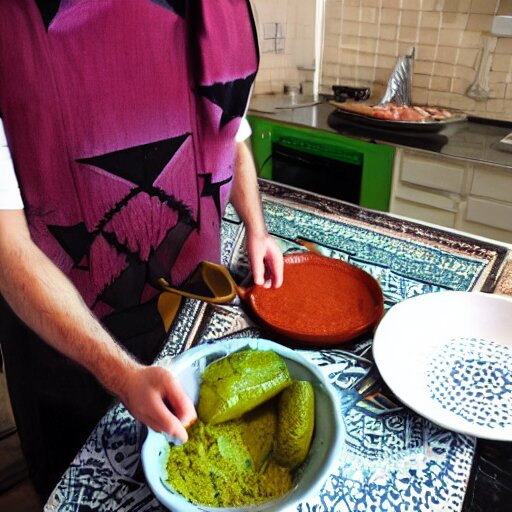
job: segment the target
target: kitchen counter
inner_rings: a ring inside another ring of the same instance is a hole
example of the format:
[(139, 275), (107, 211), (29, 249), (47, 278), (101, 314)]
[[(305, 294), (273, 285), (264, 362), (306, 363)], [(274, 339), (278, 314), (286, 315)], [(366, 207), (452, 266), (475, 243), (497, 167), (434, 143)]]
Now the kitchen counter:
[[(438, 427), (400, 404), (380, 379), (367, 397), (355, 391), (375, 369), (371, 351), (371, 333), (338, 349), (300, 351), (326, 374), (338, 393), (346, 432), (338, 463), (321, 491), (298, 508), (320, 512), (368, 510), (414, 510), (418, 512), (475, 512), (483, 510), (508, 511), (512, 493), (507, 460), (512, 458), (511, 443), (486, 442)], [(397, 218), (266, 181), (259, 180), (267, 226), (285, 253), (304, 250), (297, 238), (310, 240), (323, 255), (347, 261), (364, 269), (378, 280), (383, 290), (386, 310), (402, 300), (423, 293), (459, 290), (512, 294), (512, 274), (502, 270), (511, 253), (507, 247)], [(45, 512), (67, 512), (84, 510), (149, 512), (165, 510), (153, 496), (145, 480), (140, 458), (140, 449), (146, 430), (119, 404), (104, 416), (67, 470), (45, 506)], [(181, 303), (167, 342), (159, 358), (160, 363), (200, 343), (221, 343), (225, 340), (243, 337), (261, 337), (284, 342), (257, 324), (237, 302), (227, 305), (213, 305), (187, 298)], [(222, 260), (237, 281), (242, 283), (248, 272), (244, 228), (232, 208), (228, 207), (222, 223)]]
[(447, 125), (438, 133), (400, 132), (383, 128), (369, 127), (336, 117), (336, 108), (325, 101), (315, 104), (311, 98), (296, 99), (293, 105), (285, 95), (263, 95), (253, 97), (250, 105), (249, 114), (281, 122), (294, 124), (341, 134), (350, 137), (378, 143), (385, 143), (400, 147), (410, 147), (452, 157), (505, 167), (512, 169), (512, 151), (505, 151), (497, 148), (499, 141), (512, 131), (512, 127), (499, 124), (489, 124), (478, 121), (470, 120)]

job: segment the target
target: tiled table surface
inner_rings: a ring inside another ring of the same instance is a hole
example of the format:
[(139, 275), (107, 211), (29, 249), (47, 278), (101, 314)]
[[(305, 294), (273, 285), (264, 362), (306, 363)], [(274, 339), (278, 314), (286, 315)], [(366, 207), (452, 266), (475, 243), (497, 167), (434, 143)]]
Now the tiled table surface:
[[(371, 355), (371, 338), (367, 337), (337, 349), (301, 352), (317, 364), (338, 390), (346, 431), (345, 446), (339, 456), (339, 466), (327, 481), (321, 493), (298, 507), (302, 511), (443, 511), (480, 510), (464, 496), (475, 493), (483, 482), (474, 460), (477, 444), (474, 438), (444, 430), (402, 406), (382, 382), (377, 383), (381, 393), (371, 400), (355, 399), (350, 391), (368, 374), (374, 365)], [(353, 263), (373, 275), (380, 283), (384, 293), (386, 309), (404, 299), (418, 294), (447, 290), (468, 290), (512, 294), (512, 263), (508, 262), (511, 253), (501, 246), (490, 244), (390, 217), (265, 182), (260, 182), (269, 231), (278, 239), (284, 252), (304, 250), (295, 240), (300, 237), (312, 241), (326, 255)], [(145, 430), (127, 412), (122, 405), (117, 405), (102, 419), (61, 480), (45, 507), (46, 512), (90, 510), (154, 511), (163, 510), (145, 483), (139, 456)], [(186, 299), (174, 324), (170, 338), (159, 359), (163, 360), (199, 343), (222, 342), (222, 339), (245, 336), (278, 339), (260, 329), (239, 305), (214, 306)], [(247, 276), (248, 264), (245, 252), (243, 227), (232, 210), (228, 207), (223, 228), (223, 260), (238, 281)]]

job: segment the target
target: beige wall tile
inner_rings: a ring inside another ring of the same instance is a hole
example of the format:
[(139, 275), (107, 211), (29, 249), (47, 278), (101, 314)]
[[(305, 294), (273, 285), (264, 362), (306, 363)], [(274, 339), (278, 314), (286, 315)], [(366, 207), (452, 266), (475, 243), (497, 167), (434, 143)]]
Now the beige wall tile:
[(359, 47), (360, 51), (369, 52), (371, 52), (375, 53), (376, 51), (378, 40), (374, 38), (368, 37), (362, 37), (360, 38), (359, 39)]
[(414, 65), (415, 72), (422, 74), (432, 75), (434, 67), (434, 63), (430, 61), (426, 61), (416, 60), (415, 64)]
[(433, 91), (429, 91), (428, 98), (428, 104), (434, 106), (449, 106), (451, 101), (453, 99), (453, 95), (449, 93), (445, 92)]
[(362, 81), (366, 83), (372, 83), (375, 75), (375, 69), (372, 63), (372, 66), (358, 66), (357, 69), (356, 74), (356, 78), (358, 81)]
[(457, 66), (456, 68), (456, 72), (455, 76), (458, 78), (465, 79), (471, 82), (471, 83), (475, 80), (476, 74), (476, 73), (475, 69), (463, 66)]
[[(375, 81), (382, 84), (387, 84), (391, 71), (389, 68), (379, 67), (377, 67), (375, 71)], [(380, 58), (377, 59), (380, 65)]]
[(344, 20), (359, 21), (361, 20), (361, 15), (360, 8), (358, 7), (352, 7), (344, 6), (342, 10), (342, 17)]
[(419, 37), (419, 32), (417, 28), (401, 26), (399, 27), (398, 36), (400, 42), (406, 42), (415, 43), (418, 41)]
[(460, 94), (462, 95), (466, 93), (471, 84), (470, 80), (465, 79), (461, 78), (453, 78), (451, 81), (450, 91), (453, 93)]
[(424, 0), (405, 0), (403, 3), (402, 7), (405, 9), (415, 10), (419, 11), (423, 9), (423, 6)]
[(326, 76), (335, 77), (339, 77), (340, 71), (340, 65), (338, 64), (327, 64), (323, 66), (323, 71), (328, 75)]
[(430, 88), (431, 75), (427, 75), (419, 74), (415, 73), (413, 77), (413, 87), (423, 88), (426, 89)]
[(441, 12), (436, 12), (422, 11), (419, 18), (420, 27), (437, 28), (441, 25)]
[(508, 72), (512, 70), (512, 55), (508, 54), (509, 55), (503, 54), (495, 54), (492, 59), (491, 70), (496, 71)]
[(502, 37), (497, 39), (497, 44), (495, 50), (496, 53), (512, 54), (512, 38), (506, 38)]
[(497, 13), (500, 15), (512, 15), (512, 0), (499, 0), (499, 5)]
[(456, 64), (457, 60), (457, 54), (459, 49), (455, 47), (451, 47), (439, 46), (436, 58), (438, 62), (450, 64)]
[(448, 92), (450, 91), (451, 83), (451, 78), (447, 77), (435, 76), (433, 76), (431, 80), (430, 87), (431, 90), (439, 91)]
[[(372, 70), (374, 69), (376, 56), (374, 54), (364, 53), (359, 53), (357, 54), (356, 63), (358, 66), (371, 68)], [(372, 77), (373, 75), (373, 71), (372, 72)]]
[(336, 33), (332, 33), (330, 34), (326, 34), (324, 38), (324, 42), (325, 42), (324, 46), (327, 47), (336, 47), (341, 44), (342, 38), (341, 40), (340, 34)]
[(413, 86), (412, 97), (413, 103), (420, 105), (424, 105), (428, 104), (428, 97), (429, 91), (426, 89), (418, 88), (414, 88)]
[(506, 90), (506, 86), (505, 82), (500, 84), (491, 84), (489, 90), (489, 92), (490, 98), (495, 99), (503, 99), (505, 98)]
[(419, 43), (424, 44), (437, 44), (438, 39), (439, 35), (439, 30), (437, 29), (426, 29), (426, 28), (420, 30), (418, 39)]
[(482, 32), (478, 31), (472, 31), (466, 30), (462, 33), (462, 37), (460, 43), (462, 48), (480, 48), (482, 45)]
[(473, 68), (476, 64), (476, 60), (480, 52), (476, 49), (467, 48), (459, 47), (457, 57), (456, 63), (461, 65)]
[(346, 65), (355, 67), (358, 63), (358, 51), (344, 50), (339, 53), (339, 55), (337, 61), (342, 66)]
[(506, 85), (506, 87), (505, 98), (508, 100), (512, 100), (512, 83), (510, 83)]
[(382, 7), (387, 8), (398, 8), (398, 9), (402, 7), (402, 1), (400, 0), (382, 0)]
[(398, 21), (400, 13), (400, 9), (396, 9), (382, 8), (380, 12), (380, 23), (383, 24), (389, 24), (396, 25)]
[(477, 102), (471, 98), (464, 95), (460, 95), (452, 94), (447, 105), (452, 108), (461, 110), (465, 112), (469, 112), (473, 111)]
[(368, 36), (369, 34), (373, 34), (377, 35), (378, 31), (378, 26), (377, 24), (361, 22), (359, 24), (359, 30), (358, 35), (361, 36)]
[(416, 58), (418, 59), (431, 61), (434, 60), (435, 56), (436, 56), (437, 46), (423, 45), (419, 45), (416, 49)]
[(379, 27), (379, 31), (380, 39), (387, 40), (396, 40), (397, 36), (397, 32), (398, 30), (396, 25), (382, 25)]
[(254, 85), (253, 94), (266, 94), (271, 92), (272, 91), (271, 82), (269, 81), (261, 81), (257, 78), (255, 83)]
[[(418, 10), (401, 10), (400, 24), (403, 26), (410, 27), (418, 27), (419, 23), (420, 14)], [(406, 6), (409, 8), (409, 5)]]
[(486, 103), (486, 111), (488, 112), (492, 112), (499, 113), (503, 111), (504, 107), (504, 100), (502, 99), (489, 99)]
[(378, 66), (388, 69), (388, 74), (389, 72), (390, 74), (394, 67), (396, 62), (396, 58), (395, 57), (385, 56), (380, 55), (376, 60)]
[(362, 7), (361, 10), (361, 21), (369, 23), (376, 23), (378, 18), (378, 12), (379, 12), (376, 8), (368, 7)]
[(458, 47), (457, 48), (461, 46), (461, 41), (463, 33), (461, 30), (455, 29), (442, 28), (439, 33), (439, 44), (446, 46)]
[(357, 51), (360, 49), (361, 41), (362, 38), (358, 37), (360, 36), (344, 35), (341, 42), (339, 45), (339, 48), (345, 50), (350, 50)]
[(402, 56), (410, 53), (412, 46), (416, 47), (412, 43), (399, 41), (398, 44), (398, 55)]
[(378, 44), (378, 48), (377, 50), (379, 55), (394, 56), (398, 56), (398, 43), (395, 41), (380, 41)]
[(493, 0), (472, 0), (471, 5), (471, 12), (473, 13), (486, 14), (490, 14), (494, 15), (497, 11), (499, 1)]
[(423, 0), (422, 3), (422, 7), (421, 7), (424, 12), (431, 11), (438, 11), (439, 0)]
[(438, 62), (434, 62), (434, 67), (433, 74), (438, 77), (448, 77), (452, 78), (452, 77), (456, 76), (455, 71), (455, 65)]
[(440, 9), (444, 12), (458, 12), (462, 13), (470, 11), (471, 0), (441, 0), (441, 5)]
[(331, 63), (337, 63), (340, 57), (339, 55), (340, 51), (339, 48), (335, 47), (326, 47), (324, 50), (324, 59), (325, 61)]
[(360, 22), (342, 20), (341, 27), (341, 34), (344, 35), (357, 35), (359, 34), (360, 26)]
[(494, 17), (490, 15), (480, 14), (470, 14), (466, 28), (466, 30), (470, 30), (486, 32), (491, 30), (493, 18)]
[(465, 29), (468, 23), (469, 18), (469, 14), (465, 13), (443, 12), (441, 18), (441, 28), (461, 29)]
[(341, 18), (342, 8), (344, 4), (338, 0), (333, 0), (335, 1), (327, 1), (325, 11), (325, 19), (336, 18), (340, 19)]

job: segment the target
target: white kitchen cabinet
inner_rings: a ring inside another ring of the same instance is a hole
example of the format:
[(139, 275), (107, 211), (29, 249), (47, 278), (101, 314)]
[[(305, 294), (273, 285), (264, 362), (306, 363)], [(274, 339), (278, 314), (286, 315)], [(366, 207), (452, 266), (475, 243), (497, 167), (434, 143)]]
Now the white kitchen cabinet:
[(427, 222), (510, 243), (512, 242), (512, 168), (479, 164), (473, 161), (448, 157), (411, 149), (398, 148), (396, 153), (390, 207), (391, 213)]

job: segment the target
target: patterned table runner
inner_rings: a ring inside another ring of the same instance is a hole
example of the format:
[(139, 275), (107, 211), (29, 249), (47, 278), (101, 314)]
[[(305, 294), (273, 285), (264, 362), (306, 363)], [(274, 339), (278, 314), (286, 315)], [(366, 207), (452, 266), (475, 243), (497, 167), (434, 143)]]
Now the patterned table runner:
[[(475, 449), (475, 439), (437, 427), (400, 404), (378, 378), (371, 355), (371, 338), (364, 338), (338, 349), (300, 352), (316, 363), (338, 390), (346, 431), (345, 445), (339, 456), (339, 464), (318, 496), (298, 507), (299, 511), (461, 511)], [(350, 262), (373, 275), (381, 283), (387, 309), (401, 300), (418, 294), (447, 290), (493, 290), (506, 253), (505, 249), (400, 220), (271, 184), (261, 182), (267, 225), (285, 253), (305, 250), (295, 239), (302, 238), (314, 243), (323, 254)], [(47, 512), (88, 510), (157, 511), (164, 510), (152, 495), (144, 480), (139, 453), (145, 429), (132, 418), (122, 405), (117, 405), (102, 419), (55, 489), (45, 508)], [(161, 362), (196, 344), (218, 342), (228, 338), (251, 336), (276, 339), (259, 329), (238, 305), (214, 306), (186, 299), (175, 322), (167, 344), (159, 358)], [(247, 256), (244, 249), (244, 230), (233, 210), (228, 208), (223, 226), (223, 263), (229, 266), (236, 279), (241, 282), (248, 274)], [(354, 392), (364, 381), (373, 382), (371, 399)]]

